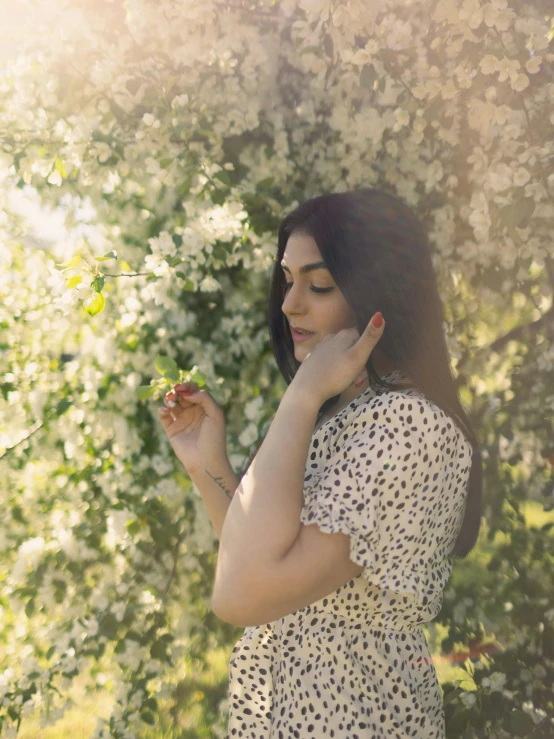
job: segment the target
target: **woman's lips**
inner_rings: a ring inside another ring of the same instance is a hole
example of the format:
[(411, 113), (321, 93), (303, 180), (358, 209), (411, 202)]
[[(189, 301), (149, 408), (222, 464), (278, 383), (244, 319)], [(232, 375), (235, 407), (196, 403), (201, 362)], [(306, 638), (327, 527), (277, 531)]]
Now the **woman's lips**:
[(293, 329), (291, 329), (292, 336), (294, 341), (298, 342), (303, 341), (305, 341), (311, 338), (314, 334), (315, 333), (303, 334), (297, 332)]

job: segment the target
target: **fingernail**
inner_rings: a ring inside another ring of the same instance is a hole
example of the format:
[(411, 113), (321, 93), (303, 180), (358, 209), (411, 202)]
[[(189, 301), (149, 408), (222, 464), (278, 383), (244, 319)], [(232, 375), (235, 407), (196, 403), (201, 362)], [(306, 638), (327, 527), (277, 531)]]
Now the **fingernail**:
[(171, 407), (175, 407), (177, 405), (174, 401), (170, 400), (168, 400), (167, 403), (168, 406)]
[(373, 317), (371, 321), (371, 325), (376, 328), (378, 328), (382, 325), (383, 321), (383, 317), (381, 312), (377, 312)]
[(193, 391), (178, 390), (176, 391), (179, 395), (184, 396), (189, 396), (195, 393), (191, 392)]

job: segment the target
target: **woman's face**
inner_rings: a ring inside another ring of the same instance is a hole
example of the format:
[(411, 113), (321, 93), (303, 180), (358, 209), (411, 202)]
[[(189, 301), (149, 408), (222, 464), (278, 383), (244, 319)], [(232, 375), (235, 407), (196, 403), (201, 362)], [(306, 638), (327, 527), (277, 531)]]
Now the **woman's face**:
[[(355, 317), (328, 270), (323, 268), (301, 273), (301, 267), (323, 261), (314, 239), (308, 235), (292, 234), (288, 239), (281, 265), (288, 267), (282, 270), (286, 281), (291, 287), (285, 287), (282, 309), (289, 322), (290, 327), (298, 327), (314, 333), (304, 341), (293, 340), (295, 357), (300, 363), (313, 350), (314, 346), (328, 334), (337, 333), (342, 329), (356, 327)], [(313, 288), (326, 289), (321, 293), (315, 292)]]

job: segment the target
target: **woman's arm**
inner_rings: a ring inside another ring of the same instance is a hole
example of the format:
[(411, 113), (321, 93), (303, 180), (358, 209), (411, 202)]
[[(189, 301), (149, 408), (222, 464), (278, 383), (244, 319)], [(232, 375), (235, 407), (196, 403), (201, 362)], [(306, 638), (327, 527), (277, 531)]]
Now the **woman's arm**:
[(218, 539), (220, 539), (224, 522), (233, 497), (239, 485), (239, 480), (231, 467), (228, 458), (224, 457), (218, 462), (213, 462), (203, 467), (193, 474), (188, 473), (190, 478), (199, 491), (204, 504)]
[(301, 393), (292, 383), (286, 391), (260, 450), (241, 481), (226, 516), (221, 536), (212, 602), (229, 603), (261, 581), (266, 573), (284, 558), (297, 539), (301, 529), (300, 516), (303, 505), (303, 487), (307, 457), (319, 407), (309, 394)]

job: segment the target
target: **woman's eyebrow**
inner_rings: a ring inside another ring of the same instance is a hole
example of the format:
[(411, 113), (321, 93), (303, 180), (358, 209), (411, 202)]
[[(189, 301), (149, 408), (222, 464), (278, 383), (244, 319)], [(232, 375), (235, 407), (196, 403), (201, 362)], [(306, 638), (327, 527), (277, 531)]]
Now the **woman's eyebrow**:
[[(328, 269), (324, 261), (319, 262), (306, 264), (300, 268), (300, 273), (302, 274), (318, 269), (324, 269), (328, 271)], [(288, 266), (281, 262), (281, 267), (285, 270), (290, 273), (291, 271)]]

